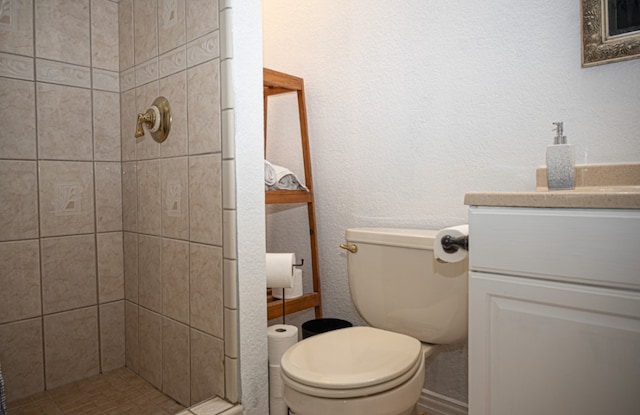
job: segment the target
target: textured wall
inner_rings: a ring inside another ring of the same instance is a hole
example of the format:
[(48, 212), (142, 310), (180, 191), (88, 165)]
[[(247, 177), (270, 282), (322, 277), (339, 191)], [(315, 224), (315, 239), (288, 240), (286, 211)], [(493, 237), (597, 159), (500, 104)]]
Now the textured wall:
[[(467, 221), (467, 207), (463, 205), (464, 192), (486, 190), (533, 190), (536, 167), (544, 164), (545, 146), (552, 142), (552, 121), (563, 121), (569, 141), (575, 145), (577, 163), (640, 162), (640, 59), (586, 69), (580, 68), (580, 29), (579, 2), (513, 1), (455, 3), (415, 0), (393, 2), (371, 1), (316, 1), (272, 0), (264, 2), (264, 66), (305, 78), (312, 153), (325, 314), (361, 323), (348, 295), (345, 254), (338, 248), (346, 228), (357, 226), (393, 226), (438, 228)], [(270, 105), (270, 141), (275, 144), (268, 158), (302, 173), (297, 146), (297, 125), (286, 120), (292, 105), (283, 97), (280, 109)], [(432, 360), (434, 378), (425, 386), (459, 400), (466, 400), (465, 354), (455, 347)], [(306, 235), (298, 233), (306, 219), (301, 209), (281, 209), (270, 212), (267, 230), (269, 250), (306, 249)]]

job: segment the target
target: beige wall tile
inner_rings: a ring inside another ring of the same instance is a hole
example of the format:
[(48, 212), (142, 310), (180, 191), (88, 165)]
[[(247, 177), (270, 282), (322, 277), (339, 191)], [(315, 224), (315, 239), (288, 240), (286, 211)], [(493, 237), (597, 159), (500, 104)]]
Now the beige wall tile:
[(136, 373), (139, 373), (139, 356), (138, 331), (139, 325), (138, 321), (139, 317), (139, 307), (135, 304), (125, 300), (125, 363), (127, 367)]
[(98, 276), (99, 286), (99, 303), (104, 303), (124, 299), (124, 272), (123, 249), (123, 236), (122, 232), (115, 232), (113, 233), (97, 233)]
[(199, 154), (220, 151), (221, 147), (220, 132), (220, 96), (219, 73), (219, 60), (215, 60), (196, 66), (187, 70), (187, 80), (189, 93), (188, 100), (188, 128), (189, 154)]
[(135, 64), (141, 63), (154, 56), (158, 56), (157, 21), (157, 0), (135, 0), (133, 5), (134, 17), (134, 36)]
[(171, 397), (184, 406), (190, 406), (190, 368), (189, 327), (167, 318), (163, 318), (163, 343), (162, 347), (163, 351), (163, 392)]
[(101, 369), (104, 372), (125, 366), (125, 321), (124, 300), (101, 305), (99, 306), (100, 317)]
[(44, 372), (42, 326), (42, 318), (38, 318), (0, 325), (0, 359), (8, 402), (23, 398), (44, 390)]
[(122, 230), (122, 186), (121, 163), (99, 162), (95, 164), (96, 209), (96, 224), (98, 232), (118, 231)]
[(186, 95), (187, 91), (186, 82), (186, 71), (180, 71), (178, 73), (159, 80), (159, 87), (162, 95), (166, 97), (171, 106), (172, 120), (171, 130), (168, 138), (160, 147), (162, 157), (182, 156), (188, 154), (187, 139), (187, 106)]
[(38, 134), (39, 157), (45, 159), (78, 160), (93, 160), (91, 113), (91, 90), (60, 85), (37, 83), (37, 100)]
[(138, 203), (138, 212), (137, 219), (139, 232), (148, 234), (161, 235), (161, 199), (160, 176), (160, 160), (151, 160), (138, 162), (137, 169), (138, 187), (137, 185)]
[(41, 82), (47, 82), (56, 84), (86, 88), (91, 88), (91, 71), (89, 67), (66, 63), (42, 59), (36, 59), (36, 79)]
[(93, 235), (48, 238), (41, 239), (43, 311), (46, 314), (53, 313), (96, 304), (97, 300), (96, 285), (96, 264), (95, 239)]
[(121, 161), (120, 98), (118, 93), (98, 91), (93, 91), (93, 128), (94, 150), (94, 157), (96, 161)]
[(0, 192), (3, 201), (0, 205), (0, 241), (34, 238), (38, 237), (37, 200), (37, 181), (36, 162), (22, 161), (0, 160)]
[(134, 66), (134, 44), (133, 21), (133, 0), (122, 0), (119, 4), (118, 10), (119, 44), (119, 67), (120, 71), (130, 68)]
[(238, 402), (239, 398), (239, 384), (240, 378), (239, 359), (236, 359), (225, 356), (225, 398), (230, 402)]
[(233, 109), (222, 110), (221, 116), (222, 144), (223, 159), (231, 159), (235, 158), (235, 115)]
[(28, 80), (34, 80), (34, 59), (22, 56), (4, 53), (0, 53), (0, 76)]
[(238, 309), (238, 293), (237, 270), (237, 262), (234, 260), (226, 259), (225, 257), (223, 266), (224, 280), (224, 306), (231, 309)]
[(94, 197), (93, 168), (91, 162), (72, 162), (40, 161), (39, 166), (40, 184), (40, 214), (41, 236), (54, 236), (94, 232)]
[(187, 3), (186, 17), (187, 27), (187, 41), (190, 41), (209, 32), (217, 29), (219, 24), (218, 19), (218, 0), (189, 0)]
[(163, 293), (162, 297), (163, 305), (163, 315), (187, 324), (189, 323), (189, 246), (188, 242), (180, 241), (169, 239), (163, 239), (162, 246), (162, 281)]
[(187, 60), (187, 67), (190, 68), (194, 66), (211, 60), (219, 57), (220, 53), (219, 36), (219, 32), (215, 31), (192, 41), (187, 44), (187, 52), (186, 56)]
[(100, 369), (99, 356), (97, 307), (94, 306), (51, 315), (44, 316), (44, 333), (46, 376), (46, 385), (47, 389), (58, 387), (99, 373)]
[(223, 253), (224, 257), (230, 259), (236, 259), (237, 236), (236, 219), (236, 210), (223, 210), (223, 233), (224, 237), (223, 248), (224, 248)]
[(91, 0), (91, 36), (92, 66), (105, 69), (115, 70), (119, 70), (119, 46), (117, 41), (119, 33), (118, 22), (118, 4), (107, 0)]
[(140, 306), (139, 311), (139, 374), (158, 389), (162, 389), (162, 319), (161, 315), (150, 311)]
[(0, 51), (5, 52), (29, 56), (34, 56), (33, 51), (33, 5), (32, 0), (17, 0), (3, 3), (3, 6), (8, 8), (1, 13), (2, 19), (0, 19)]
[(131, 231), (135, 232), (138, 228), (137, 223), (138, 206), (137, 183), (137, 162), (124, 162), (122, 165), (122, 213), (123, 229), (126, 231)]
[(191, 329), (191, 404), (194, 404), (212, 396), (224, 396), (225, 392), (224, 381), (224, 362), (223, 341), (207, 334)]
[(35, 46), (36, 56), (53, 60), (87, 66), (91, 65), (90, 46), (90, 23), (89, 0), (35, 0), (35, 28), (36, 42)]
[(124, 266), (125, 288), (125, 298), (130, 301), (138, 304), (138, 234), (128, 232), (124, 232)]
[(37, 240), (0, 243), (0, 288), (0, 324), (34, 317), (41, 315), (41, 293), (40, 278), (39, 245)]
[(190, 223), (190, 237), (192, 241), (218, 245), (222, 245), (222, 200), (221, 159), (220, 154), (206, 156), (190, 157), (189, 162), (189, 201)]
[(191, 326), (220, 338), (223, 338), (223, 317), (222, 252), (221, 248), (191, 243), (190, 248), (190, 284)]
[(35, 90), (34, 83), (20, 80), (0, 78), (0, 95), (2, 99), (0, 103), (0, 117), (3, 121), (0, 130), (0, 157), (4, 158), (27, 159), (36, 159), (36, 133), (35, 110)]
[(180, 239), (189, 239), (189, 210), (188, 161), (186, 157), (181, 158), (170, 158), (161, 160), (161, 166), (162, 182), (161, 186), (162, 194), (162, 236)]
[(125, 92), (122, 92), (120, 96), (120, 122), (121, 140), (122, 160), (127, 161), (136, 160), (136, 140), (135, 135), (137, 115), (135, 101), (135, 89), (132, 89)]
[(158, 18), (159, 52), (163, 53), (185, 43), (186, 39), (185, 12), (185, 0), (158, 0)]
[(225, 351), (225, 355), (234, 358), (238, 358), (239, 345), (238, 342), (239, 338), (238, 321), (238, 310), (235, 310), (224, 308), (224, 331)]
[(161, 269), (161, 256), (162, 242), (161, 238), (148, 236), (139, 234), (138, 239), (139, 243), (138, 248), (138, 264), (139, 292), (138, 296), (140, 305), (160, 313), (162, 310), (162, 292)]

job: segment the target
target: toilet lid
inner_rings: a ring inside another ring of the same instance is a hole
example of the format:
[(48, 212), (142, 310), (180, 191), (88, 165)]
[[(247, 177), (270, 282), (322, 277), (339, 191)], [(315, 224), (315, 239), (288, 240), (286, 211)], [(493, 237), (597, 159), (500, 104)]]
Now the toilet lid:
[(403, 375), (414, 367), (421, 354), (421, 344), (417, 339), (401, 334), (369, 327), (352, 327), (329, 332), (311, 337), (295, 344), (284, 353), (281, 360), (281, 369), (284, 375), (300, 383), (310, 386), (329, 389), (347, 389), (360, 388), (380, 384)]

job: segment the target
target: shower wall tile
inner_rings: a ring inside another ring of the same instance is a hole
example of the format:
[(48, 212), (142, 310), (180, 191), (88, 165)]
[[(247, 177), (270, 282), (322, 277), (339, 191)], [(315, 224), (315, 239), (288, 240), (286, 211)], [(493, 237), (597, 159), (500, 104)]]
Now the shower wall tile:
[(120, 77), (118, 72), (93, 68), (92, 71), (92, 86), (95, 90), (99, 90), (111, 92), (120, 92)]
[(219, 73), (219, 60), (214, 60), (187, 70), (187, 86), (189, 91), (198, 91), (188, 94), (188, 126), (189, 154), (198, 154), (221, 151), (220, 126), (220, 96)]
[(184, 241), (180, 241), (169, 239), (163, 239), (162, 246), (162, 283), (163, 293), (162, 297), (163, 305), (162, 311), (163, 315), (187, 324), (189, 324), (189, 243)]
[(124, 276), (125, 280), (124, 284), (125, 294), (125, 298), (130, 301), (137, 304), (138, 302), (138, 234), (128, 232), (124, 232), (123, 238), (124, 262)]
[(139, 232), (148, 234), (161, 235), (161, 199), (160, 160), (138, 161), (137, 171), (138, 187), (137, 185), (138, 203), (138, 212), (137, 219)]
[(33, 56), (33, 5), (32, 0), (16, 0), (8, 2), (3, 2), (3, 8), (0, 12), (0, 51), (5, 52), (29, 56)]
[(138, 296), (140, 305), (150, 309), (159, 313), (162, 312), (162, 292), (161, 269), (161, 256), (162, 242), (161, 238), (148, 236), (140, 234), (138, 237), (138, 268), (138, 283), (139, 291)]
[(40, 223), (42, 236), (54, 236), (94, 232), (94, 202), (93, 169), (91, 162), (70, 162), (40, 161), (39, 165), (40, 185)]
[(135, 64), (141, 63), (154, 56), (158, 56), (157, 21), (157, 0), (135, 0), (133, 5), (134, 19), (134, 36)]
[(92, 142), (92, 136), (91, 91), (86, 89), (51, 84), (37, 83), (37, 106), (39, 157), (43, 159), (76, 160), (92, 160), (93, 155)]
[(163, 361), (163, 391), (168, 395), (184, 406), (190, 406), (190, 350), (189, 345), (190, 341), (189, 337), (190, 335), (188, 326), (174, 321), (168, 318), (163, 318), (162, 339)]
[(230, 402), (238, 402), (239, 398), (239, 382), (240, 378), (239, 359), (236, 359), (225, 356), (225, 398)]
[(0, 192), (3, 200), (0, 209), (0, 241), (37, 238), (38, 234), (37, 195), (37, 167), (35, 161), (24, 161), (0, 160)]
[(223, 265), (222, 248), (191, 243), (190, 248), (190, 282), (191, 326), (205, 332), (223, 339), (223, 286), (222, 271)]
[(239, 337), (238, 326), (238, 310), (234, 310), (226, 308), (224, 310), (224, 329), (225, 351), (225, 355), (234, 358), (238, 358), (239, 345), (238, 342)]
[(162, 319), (161, 315), (140, 307), (139, 312), (139, 374), (157, 388), (162, 390)]
[(219, 43), (219, 32), (215, 31), (192, 41), (187, 44), (187, 67), (191, 68), (191, 67), (211, 60), (220, 56), (219, 52), (220, 48)]
[(0, 53), (0, 76), (19, 79), (30, 80), (34, 80), (34, 59), (21, 56), (3, 53)]
[(35, 90), (33, 82), (3, 78), (0, 78), (0, 94), (3, 98), (0, 102), (0, 119), (3, 120), (0, 130), (0, 158), (25, 159), (36, 159), (36, 132), (35, 109)]
[(159, 56), (158, 61), (158, 74), (160, 78), (182, 71), (186, 68), (186, 46), (183, 45), (175, 49), (169, 51)]
[(122, 230), (122, 179), (120, 163), (111, 163), (97, 162), (95, 166), (96, 209), (96, 223), (98, 232), (118, 231)]
[(42, 312), (40, 294), (41, 290), (40, 279), (39, 245), (37, 240), (21, 241), (0, 243), (0, 288), (0, 324), (39, 316)]
[(135, 69), (136, 68), (132, 67), (120, 73), (120, 88), (122, 92), (130, 90), (135, 88)]
[(122, 165), (122, 204), (123, 208), (122, 212), (123, 230), (135, 232), (138, 228), (137, 221), (138, 204), (137, 185), (137, 162), (124, 162)]
[(120, 103), (120, 98), (118, 93), (98, 91), (93, 91), (93, 129), (94, 151), (94, 159), (97, 161), (121, 161)]
[(221, 158), (218, 154), (189, 158), (189, 200), (190, 222), (190, 240), (197, 242), (218, 245), (222, 245), (222, 203)]
[(101, 371), (105, 372), (125, 366), (125, 311), (124, 300), (111, 303), (100, 305), (99, 309), (100, 317), (100, 329)]
[(185, 14), (185, 0), (158, 0), (158, 14), (157, 18), (159, 26), (158, 31), (159, 53), (161, 54), (167, 51), (185, 43), (186, 37)]
[(186, 3), (187, 7), (186, 12), (187, 36), (187, 41), (190, 41), (218, 28), (218, 0), (190, 0)]
[(37, 23), (35, 29), (35, 46), (36, 56), (43, 58), (64, 62), (87, 66), (91, 65), (90, 44), (90, 27), (89, 0), (77, 0), (73, 1), (63, 0), (35, 0), (35, 18)]
[(137, 139), (135, 138), (136, 122), (137, 113), (136, 113), (135, 90), (134, 89), (124, 92), (120, 96), (120, 130), (121, 138), (122, 160), (125, 161), (132, 161), (136, 160), (136, 143)]
[(7, 400), (12, 401), (29, 396), (44, 390), (44, 371), (42, 325), (42, 318), (33, 319), (0, 325), (0, 359), (6, 387)]
[(223, 264), (223, 273), (224, 281), (223, 285), (224, 289), (224, 307), (232, 309), (238, 309), (238, 295), (237, 272), (237, 261), (229, 259), (224, 259)]
[(133, 0), (122, 0), (118, 5), (118, 17), (119, 39), (119, 68), (121, 71), (134, 67), (134, 42), (133, 19)]
[(172, 111), (172, 124), (169, 138), (160, 146), (162, 157), (171, 157), (188, 155), (187, 128), (187, 95), (186, 74), (184, 70), (175, 74), (159, 80), (159, 84), (162, 95), (166, 97), (170, 103)]
[(223, 60), (220, 65), (220, 74), (221, 92), (220, 105), (222, 110), (234, 108), (234, 95), (232, 73), (232, 60)]
[(223, 159), (233, 159), (235, 156), (235, 134), (234, 121), (235, 117), (233, 109), (228, 109), (221, 112), (221, 129), (222, 149)]
[[(155, 81), (136, 88), (136, 94), (134, 116), (138, 113), (144, 113), (151, 106), (153, 102), (159, 95), (158, 82)], [(160, 154), (160, 145), (153, 139), (151, 135), (145, 127), (145, 135), (136, 139), (136, 156), (138, 160), (158, 158)]]
[(79, 236), (48, 238), (41, 239), (43, 313), (48, 314), (96, 304), (97, 300), (96, 285), (96, 254), (95, 239), (93, 235), (83, 235)]
[(224, 257), (230, 259), (236, 259), (237, 234), (236, 219), (236, 210), (224, 210), (223, 213), (224, 241), (223, 245), (224, 247)]
[(188, 193), (189, 191), (188, 160), (185, 156), (178, 158), (161, 159), (161, 173), (162, 209), (162, 232), (163, 236), (179, 239), (188, 239), (189, 235), (189, 206)]
[(36, 59), (36, 80), (63, 85), (86, 88), (90, 88), (91, 84), (91, 73), (90, 68), (82, 66), (59, 62), (42, 59)]
[(124, 299), (124, 276), (123, 243), (123, 236), (122, 232), (115, 232), (113, 233), (97, 233), (97, 240), (98, 272), (98, 285), (99, 289), (98, 294), (99, 303), (104, 303)]
[(227, 160), (223, 159), (222, 164), (223, 171), (222, 173), (223, 183), (222, 187), (223, 193), (223, 209), (235, 209), (236, 205), (235, 192), (235, 159)]
[(224, 345), (223, 341), (217, 338), (191, 328), (191, 404), (194, 404), (212, 396), (224, 396), (225, 392), (225, 388), (224, 375), (225, 371), (224, 364)]
[(125, 300), (125, 365), (130, 369), (136, 373), (139, 373), (139, 346), (138, 342), (139, 334), (138, 336), (139, 320), (139, 307), (135, 304)]
[(91, 38), (92, 66), (117, 71), (119, 68), (119, 48), (117, 39), (119, 34), (118, 21), (118, 4), (107, 0), (91, 0)]
[(144, 62), (140, 64), (135, 66), (135, 82), (136, 86), (141, 86), (145, 84), (149, 83), (158, 79), (158, 59), (154, 57), (148, 61)]
[[(232, 11), (229, 9), (225, 9), (220, 12), (220, 36), (221, 40), (220, 49), (220, 59), (229, 59), (233, 58), (232, 30)], [(221, 3), (221, 10), (223, 7)]]
[(100, 370), (99, 354), (97, 306), (96, 306), (44, 316), (44, 335), (46, 374), (46, 385), (47, 389), (53, 388), (98, 374)]

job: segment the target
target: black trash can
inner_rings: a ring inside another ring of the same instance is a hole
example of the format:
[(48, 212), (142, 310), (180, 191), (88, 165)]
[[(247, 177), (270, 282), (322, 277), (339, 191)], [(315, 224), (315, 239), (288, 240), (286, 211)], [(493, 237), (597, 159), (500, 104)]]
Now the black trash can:
[(322, 318), (318, 319), (310, 320), (302, 324), (302, 338), (305, 339), (312, 336), (323, 333), (335, 330), (351, 327), (354, 326), (349, 322), (344, 320), (332, 318)]

